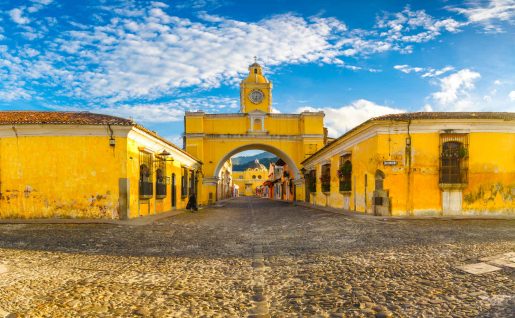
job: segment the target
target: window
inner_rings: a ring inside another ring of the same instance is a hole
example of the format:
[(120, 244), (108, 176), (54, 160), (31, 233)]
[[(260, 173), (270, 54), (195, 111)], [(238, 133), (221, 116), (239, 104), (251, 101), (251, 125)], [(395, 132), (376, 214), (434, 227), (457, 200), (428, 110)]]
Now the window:
[(314, 170), (310, 170), (305, 176), (306, 181), (309, 192), (316, 192), (316, 171)]
[(255, 120), (254, 118), (254, 122), (253, 131), (261, 131), (262, 129), (262, 122), (260, 118), (256, 118)]
[(187, 185), (188, 179), (188, 169), (184, 167), (182, 168), (181, 185), (181, 195), (182, 197), (186, 197), (188, 194), (188, 189)]
[(196, 194), (195, 188), (196, 184), (195, 172), (194, 170), (190, 170), (189, 186), (190, 194)]
[(166, 163), (165, 158), (158, 158), (159, 162), (159, 167), (156, 171), (156, 198), (165, 198), (167, 193), (166, 180)]
[(325, 164), (323, 165), (322, 165), (321, 184), (322, 188), (322, 192), (330, 192), (330, 184), (331, 178), (330, 173), (331, 165), (329, 164)]
[(242, 174), (240, 177), (239, 175), (239, 179), (243, 179), (243, 178)]
[(153, 180), (152, 171), (153, 161), (152, 154), (146, 152), (140, 151), (139, 156), (140, 169), (139, 174), (140, 172), (139, 183), (139, 197), (142, 199), (147, 199), (153, 197), (153, 185), (152, 178)]
[(467, 184), (468, 164), (468, 135), (464, 134), (442, 134), (440, 140), (441, 144), (440, 159), (440, 184), (456, 184), (463, 185)]
[(252, 179), (256, 179), (256, 175), (254, 175), (253, 174)]
[(260, 175), (258, 175), (258, 179), (262, 179), (262, 176)]
[(351, 179), (352, 175), (352, 166), (351, 159), (350, 155), (345, 155), (340, 157), (340, 166), (338, 171), (339, 183), (339, 190), (342, 191), (351, 191), (352, 187)]

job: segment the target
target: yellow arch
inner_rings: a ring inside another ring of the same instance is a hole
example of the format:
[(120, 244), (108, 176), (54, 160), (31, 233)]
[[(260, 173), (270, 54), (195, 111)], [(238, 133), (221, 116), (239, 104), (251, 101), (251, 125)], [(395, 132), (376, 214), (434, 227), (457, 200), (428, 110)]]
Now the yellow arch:
[(290, 156), (286, 153), (278, 148), (268, 144), (260, 143), (251, 143), (239, 146), (230, 151), (224, 156), (220, 159), (214, 171), (214, 176), (219, 177), (222, 168), (225, 162), (231, 158), (234, 155), (243, 151), (250, 150), (261, 150), (269, 152), (275, 155), (280, 158), (293, 170), (295, 179), (301, 178), (300, 173), (297, 166)]

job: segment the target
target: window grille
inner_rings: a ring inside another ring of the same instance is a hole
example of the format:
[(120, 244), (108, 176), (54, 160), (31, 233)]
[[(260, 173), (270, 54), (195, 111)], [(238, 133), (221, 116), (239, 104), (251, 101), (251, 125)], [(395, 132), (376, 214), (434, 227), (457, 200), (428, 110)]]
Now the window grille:
[(159, 166), (157, 170), (156, 171), (156, 198), (162, 198), (166, 197), (167, 193), (166, 178), (166, 163), (165, 158), (158, 158), (159, 162)]
[(321, 184), (322, 188), (322, 192), (330, 192), (330, 182), (331, 178), (330, 173), (331, 165), (329, 164), (325, 164), (323, 165), (322, 165)]
[(345, 155), (340, 157), (340, 166), (338, 171), (339, 183), (339, 190), (342, 191), (351, 191), (352, 187), (352, 181), (351, 183), (352, 173), (352, 169), (351, 156), (349, 155)]
[(445, 184), (464, 185), (468, 183), (468, 134), (440, 134), (440, 179), (440, 184)]
[(194, 170), (190, 170), (189, 184), (190, 194), (195, 194), (195, 182), (196, 184), (195, 176), (195, 172)]
[(310, 192), (316, 192), (316, 171), (314, 170), (310, 170), (305, 176), (306, 181), (308, 188)]
[(187, 185), (188, 179), (188, 169), (184, 167), (182, 168), (181, 185), (181, 195), (182, 197), (186, 197), (188, 194), (188, 189)]
[(153, 183), (152, 181), (153, 177), (152, 173), (153, 161), (152, 154), (146, 152), (140, 151), (139, 156), (140, 169), (139, 188), (139, 194), (140, 198), (145, 199), (151, 198), (153, 195)]

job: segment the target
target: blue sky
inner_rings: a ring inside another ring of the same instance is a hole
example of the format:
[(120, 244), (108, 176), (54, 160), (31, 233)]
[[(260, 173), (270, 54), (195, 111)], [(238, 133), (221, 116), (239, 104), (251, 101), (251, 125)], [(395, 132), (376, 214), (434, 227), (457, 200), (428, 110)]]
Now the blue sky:
[(394, 112), (413, 111), (515, 111), (515, 0), (417, 1), (227, 1), (205, 0), (160, 2), (154, 1), (73, 1), (51, 0), (11, 1), (0, 0), (0, 110), (86, 110), (132, 118), (177, 143), (183, 130), (183, 115), (185, 110), (203, 110), (207, 112), (237, 112), (239, 108), (239, 83), (256, 55), (274, 86), (274, 110), (284, 114), (308, 110), (324, 110), (330, 134), (335, 137), (370, 117)]

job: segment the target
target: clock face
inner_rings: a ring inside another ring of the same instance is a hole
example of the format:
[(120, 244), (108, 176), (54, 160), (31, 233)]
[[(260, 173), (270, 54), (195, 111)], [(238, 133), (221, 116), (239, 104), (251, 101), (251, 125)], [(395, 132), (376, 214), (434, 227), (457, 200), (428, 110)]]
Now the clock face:
[(249, 95), (249, 98), (252, 103), (258, 104), (262, 102), (264, 98), (264, 95), (262, 91), (258, 89), (255, 89), (251, 91)]

